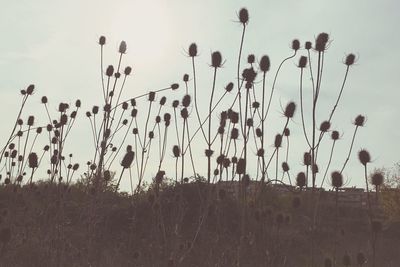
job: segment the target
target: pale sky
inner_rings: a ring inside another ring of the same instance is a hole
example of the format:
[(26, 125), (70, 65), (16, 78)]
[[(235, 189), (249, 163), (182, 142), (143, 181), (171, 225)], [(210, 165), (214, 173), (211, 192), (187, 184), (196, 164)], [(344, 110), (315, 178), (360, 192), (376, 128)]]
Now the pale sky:
[[(235, 22), (237, 11), (244, 6), (249, 10), (250, 18), (244, 45), (242, 62), (246, 62), (247, 54), (254, 53), (258, 59), (265, 53), (271, 58), (271, 77), (282, 59), (291, 54), (290, 45), (293, 38), (298, 38), (303, 46), (307, 40), (313, 41), (319, 32), (328, 32), (332, 40), (326, 58), (324, 78), (321, 93), (320, 111), (317, 118), (318, 123), (327, 118), (338, 93), (345, 69), (342, 63), (347, 53), (355, 53), (358, 57), (356, 65), (351, 68), (344, 94), (331, 127), (343, 133), (342, 140), (338, 143), (331, 170), (340, 169), (345, 159), (353, 130), (352, 120), (360, 113), (367, 116), (366, 126), (359, 131), (345, 175), (349, 185), (363, 185), (363, 170), (357, 158), (357, 151), (364, 147), (370, 151), (373, 161), (370, 168), (386, 166), (390, 167), (400, 160), (398, 152), (400, 133), (397, 129), (399, 122), (400, 77), (398, 73), (400, 38), (398, 28), (400, 22), (398, 1), (337, 0), (333, 1), (310, 0), (254, 1), (189, 1), (185, 0), (153, 1), (85, 1), (77, 0), (63, 1), (1, 0), (0, 21), (1, 42), (0, 47), (0, 111), (3, 127), (0, 132), (0, 138), (4, 142), (12, 127), (20, 101), (19, 90), (32, 83), (36, 85), (36, 93), (29, 102), (23, 118), (33, 114), (45, 122), (45, 111), (40, 102), (41, 96), (46, 95), (54, 113), (60, 101), (74, 103), (77, 98), (82, 99), (83, 107), (69, 141), (67, 151), (75, 155), (75, 160), (84, 165), (94, 152), (90, 137), (90, 127), (84, 113), (94, 105), (101, 105), (101, 88), (98, 38), (103, 34), (107, 37), (105, 64), (116, 64), (119, 41), (124, 40), (128, 43), (128, 52), (122, 64), (132, 66), (133, 74), (129, 79), (124, 92), (125, 99), (178, 82), (182, 85), (179, 92), (169, 93), (167, 106), (175, 99), (181, 99), (183, 92), (182, 75), (187, 72), (191, 75), (191, 60), (185, 56), (185, 50), (193, 41), (198, 44), (200, 55), (197, 59), (200, 99), (208, 101), (211, 86), (212, 70), (208, 67), (211, 51), (219, 50), (226, 61), (217, 78), (217, 91), (222, 93), (224, 85), (236, 79), (236, 66), (241, 30), (241, 25)], [(270, 147), (274, 136), (283, 126), (280, 106), (291, 100), (298, 102), (298, 88), (299, 72), (296, 66), (299, 56), (286, 64), (279, 77), (271, 111), (267, 143)], [(301, 167), (302, 155), (305, 149), (300, 117), (298, 112), (289, 126), (292, 132), (290, 163), (293, 179)], [(206, 169), (206, 159), (203, 155), (204, 143), (199, 141), (196, 148), (200, 169)], [(321, 154), (322, 167), (330, 150), (330, 140), (326, 139)], [(170, 148), (176, 143), (172, 141), (168, 145), (167, 156), (172, 155)], [(157, 172), (149, 166), (148, 178)], [(122, 184), (126, 188), (128, 183), (125, 179)], [(306, 55), (303, 49), (298, 55)], [(271, 79), (266, 83), (271, 86)]]

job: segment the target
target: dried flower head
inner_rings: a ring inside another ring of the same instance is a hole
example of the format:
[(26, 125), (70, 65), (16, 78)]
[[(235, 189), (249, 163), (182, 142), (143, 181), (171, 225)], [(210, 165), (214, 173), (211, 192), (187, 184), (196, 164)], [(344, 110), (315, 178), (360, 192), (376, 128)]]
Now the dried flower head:
[(311, 164), (311, 154), (309, 152), (305, 152), (303, 156), (303, 164), (306, 166), (310, 166)]
[(269, 71), (270, 67), (270, 60), (268, 56), (267, 55), (263, 55), (265, 56), (262, 56), (259, 63), (259, 67), (262, 72), (267, 73), (265, 72)]
[(298, 39), (294, 39), (292, 42), (292, 48), (295, 52), (296, 51), (300, 49), (300, 41)]
[(355, 125), (359, 127), (360, 127), (364, 126), (365, 122), (365, 116), (361, 115), (358, 115), (355, 119), (353, 123)]
[(114, 72), (114, 67), (111, 65), (109, 65), (106, 70), (106, 76), (110, 77), (113, 76)]
[(301, 68), (305, 68), (307, 65), (308, 58), (305, 56), (301, 56), (299, 60), (298, 67)]
[(196, 43), (191, 43), (193, 44), (190, 44), (189, 48), (188, 53), (190, 57), (196, 57), (197, 55), (197, 47)]
[(246, 25), (248, 23), (249, 19), (249, 14), (247, 9), (245, 8), (241, 8), (243, 9), (240, 9), (238, 16), (240, 22), (244, 25)]
[(290, 129), (289, 128), (285, 128), (283, 133), (285, 134), (283, 135), (287, 137), (290, 136)]
[(331, 183), (333, 187), (338, 188), (342, 187), (343, 185), (343, 178), (342, 174), (338, 171), (334, 171), (333, 173), (332, 171), (331, 178)]
[(294, 102), (290, 102), (286, 105), (284, 113), (284, 116), (288, 118), (292, 118), (294, 115), (295, 110), (296, 108), (296, 104)]
[(172, 151), (173, 149), (173, 154), (175, 158), (181, 157), (180, 156), (180, 149), (178, 145), (174, 145)]
[(339, 132), (335, 130), (333, 132), (332, 130), (331, 136), (332, 140), (338, 140), (339, 138)]
[(127, 49), (127, 45), (125, 41), (121, 41), (120, 45), (119, 46), (119, 53), (124, 54), (125, 54)]
[(243, 158), (239, 158), (241, 159), (238, 159), (236, 170), (236, 173), (240, 175), (243, 174), (244, 174), (246, 167), (246, 160)]
[(351, 53), (352, 54), (348, 54), (346, 57), (345, 61), (345, 65), (350, 66), (354, 64), (356, 57), (355, 55)]
[(290, 168), (289, 167), (288, 163), (287, 162), (283, 162), (282, 165), (282, 169), (284, 172), (288, 172)]
[(371, 183), (375, 186), (377, 187), (382, 185), (383, 183), (384, 178), (382, 173), (380, 172), (376, 172), (372, 174), (371, 179)]
[(220, 52), (218, 51), (216, 51), (211, 54), (211, 66), (215, 68), (220, 68), (222, 65), (222, 56)]
[(250, 54), (249, 56), (248, 54), (247, 61), (249, 64), (253, 64), (255, 62), (255, 58), (254, 54)]
[(359, 159), (362, 164), (362, 165), (366, 166), (367, 164), (371, 162), (371, 158), (369, 152), (367, 150), (363, 149), (359, 151), (358, 155)]
[(305, 42), (305, 48), (306, 50), (310, 50), (312, 47), (312, 43), (310, 41), (306, 41), (308, 42)]
[(274, 143), (274, 147), (277, 148), (281, 147), (282, 141), (282, 136), (281, 134), (277, 134), (275, 137)]
[(100, 36), (99, 40), (99, 44), (102, 46), (105, 45), (106, 41), (106, 37), (104, 36)]
[(130, 66), (126, 66), (128, 67), (125, 67), (124, 72), (125, 75), (130, 75), (132, 70), (132, 68)]
[(33, 152), (29, 154), (28, 159), (28, 163), (29, 167), (33, 169), (38, 167), (38, 157), (36, 153)]
[(306, 184), (306, 176), (304, 172), (300, 172), (300, 174), (299, 172), (296, 178), (296, 185), (301, 188), (303, 188)]
[(186, 107), (190, 107), (189, 106), (191, 102), (191, 99), (190, 94), (189, 96), (188, 94), (184, 96), (182, 100), (182, 106)]
[(321, 52), (325, 51), (326, 49), (327, 44), (329, 40), (329, 35), (326, 33), (320, 33), (317, 37), (316, 39), (315, 48), (316, 51)]
[(328, 121), (323, 121), (320, 126), (320, 130), (321, 132), (325, 132), (329, 131), (329, 130), (331, 126), (330, 122)]
[(170, 86), (172, 90), (175, 90), (179, 88), (179, 84), (177, 83), (172, 83), (174, 84), (170, 84), (172, 85)]

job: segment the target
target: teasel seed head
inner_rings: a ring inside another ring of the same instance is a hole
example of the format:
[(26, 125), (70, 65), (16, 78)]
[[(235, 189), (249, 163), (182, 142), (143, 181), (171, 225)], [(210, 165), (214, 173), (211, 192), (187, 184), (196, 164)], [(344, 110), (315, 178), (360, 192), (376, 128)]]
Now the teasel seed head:
[(234, 85), (231, 81), (230, 83), (228, 83), (226, 87), (225, 86), (225, 90), (228, 92), (231, 92), (233, 89)]
[(263, 157), (265, 152), (263, 148), (259, 148), (257, 151), (257, 156), (259, 157)]
[(342, 187), (343, 185), (343, 178), (342, 174), (338, 171), (334, 171), (333, 173), (332, 171), (331, 178), (331, 183), (333, 187), (338, 188)]
[(41, 99), (41, 103), (43, 104), (47, 104), (48, 102), (48, 98), (45, 96), (44, 95)]
[(212, 53), (211, 58), (211, 66), (215, 68), (220, 68), (222, 65), (222, 56), (220, 52), (218, 51), (216, 51)]
[(238, 16), (240, 22), (244, 25), (248, 24), (249, 20), (249, 14), (247, 9), (245, 8), (241, 8), (243, 9), (240, 9)]
[(187, 108), (183, 108), (181, 111), (181, 116), (185, 121), (189, 116), (189, 114)]
[(328, 132), (331, 126), (330, 122), (328, 121), (323, 121), (320, 126), (320, 131), (323, 132)]
[(319, 52), (322, 52), (326, 50), (326, 47), (329, 40), (329, 35), (326, 33), (320, 33), (317, 37), (315, 45), (315, 50)]
[(177, 83), (172, 83), (174, 84), (170, 84), (172, 85), (170, 86), (172, 90), (177, 90), (179, 88), (179, 84)]
[(133, 134), (136, 135), (138, 134), (138, 128), (133, 128), (132, 131)]
[(130, 167), (134, 159), (135, 154), (133, 150), (132, 152), (132, 148), (129, 149), (130, 146), (127, 146), (127, 151), (121, 163), (121, 166), (126, 169)]
[(332, 140), (338, 140), (339, 138), (339, 132), (335, 130), (333, 131), (332, 132), (331, 136)]
[(243, 174), (244, 174), (246, 167), (246, 160), (243, 158), (239, 158), (237, 163), (236, 172), (236, 173), (240, 175)]
[(246, 126), (249, 127), (253, 127), (253, 125), (254, 123), (252, 118), (248, 118), (246, 122)]
[(362, 164), (362, 165), (366, 166), (367, 164), (371, 162), (371, 158), (369, 152), (367, 150), (363, 149), (359, 151), (358, 155), (359, 159)]
[(125, 41), (121, 41), (120, 45), (119, 46), (119, 53), (124, 54), (125, 54), (127, 49), (127, 45)]
[(311, 164), (311, 159), (312, 161), (311, 156), (311, 154), (309, 152), (305, 152), (303, 156), (303, 164), (306, 166), (310, 166)]
[(184, 82), (188, 82), (189, 80), (189, 75), (188, 74), (184, 74), (183, 76), (183, 80)]
[(123, 110), (127, 110), (129, 106), (130, 105), (126, 102), (123, 102), (122, 104), (122, 108)]
[(21, 126), (22, 124), (23, 126), (23, 120), (19, 118), (17, 121), (17, 124)]
[(277, 134), (275, 137), (274, 143), (274, 147), (277, 148), (281, 147), (282, 141), (282, 136), (281, 134)]
[(181, 154), (180, 149), (178, 145), (174, 145), (172, 151), (173, 149), (173, 154), (175, 158), (181, 157), (180, 156)]
[(35, 118), (34, 120), (34, 116), (29, 116), (27, 121), (27, 125), (29, 126), (33, 126)]
[(162, 96), (159, 102), (159, 103), (161, 106), (165, 105), (167, 98), (164, 96)]
[(111, 77), (114, 73), (114, 67), (111, 65), (109, 65), (106, 70), (106, 76)]
[(371, 183), (375, 186), (377, 187), (382, 185), (384, 180), (383, 174), (380, 172), (375, 172), (371, 177)]
[(290, 137), (290, 129), (289, 128), (285, 128), (284, 131), (284, 136), (288, 137), (289, 135)]
[(356, 56), (355, 55), (351, 53), (352, 54), (348, 54), (346, 57), (345, 61), (345, 65), (349, 66), (353, 65), (356, 59)]
[(179, 100), (174, 100), (172, 103), (172, 107), (175, 108), (177, 108), (179, 105)]
[(171, 114), (169, 113), (165, 113), (164, 116), (164, 120), (165, 122), (169, 122), (171, 119)]
[(42, 131), (42, 127), (37, 127), (36, 132), (37, 134), (41, 134)]
[(26, 89), (26, 94), (28, 95), (32, 95), (34, 91), (35, 87), (32, 83), (31, 85), (29, 85)]
[(312, 43), (310, 41), (306, 41), (305, 44), (305, 48), (306, 50), (310, 50), (312, 47)]
[(191, 43), (193, 44), (190, 44), (188, 51), (188, 53), (190, 57), (196, 57), (197, 55), (197, 47), (196, 43)]
[(305, 68), (307, 65), (308, 58), (305, 56), (301, 56), (299, 60), (298, 67), (301, 68)]
[(300, 172), (300, 174), (299, 172), (296, 178), (296, 185), (301, 188), (305, 187), (306, 183), (306, 176), (304, 172)]
[(295, 115), (294, 114), (296, 108), (296, 104), (293, 102), (289, 102), (285, 108), (284, 114), (286, 116), (284, 117), (291, 118)]
[(284, 172), (288, 172), (290, 168), (289, 167), (288, 163), (287, 162), (283, 162), (282, 165), (282, 169)]
[(205, 152), (206, 157), (208, 158), (212, 156), (214, 152), (214, 151), (210, 149), (206, 149)]
[(104, 36), (100, 36), (99, 40), (99, 44), (102, 46), (105, 45), (106, 41), (106, 37)]
[(353, 123), (355, 125), (359, 127), (363, 127), (365, 123), (365, 116), (362, 115), (358, 115), (355, 119)]
[(292, 48), (295, 52), (296, 51), (300, 49), (300, 41), (298, 39), (294, 39), (292, 42)]
[(191, 103), (191, 99), (190, 94), (189, 96), (188, 94), (184, 96), (182, 100), (182, 106), (187, 107), (185, 108), (189, 107), (190, 103)]
[(260, 138), (262, 135), (262, 130), (260, 128), (256, 128), (256, 132), (255, 130), (256, 136)]
[(138, 111), (135, 107), (134, 109), (132, 109), (131, 113), (131, 117), (134, 118), (137, 116)]
[(125, 66), (124, 73), (126, 76), (127, 76), (131, 74), (132, 70), (133, 69), (129, 66), (127, 66), (126, 68)]
[(259, 63), (259, 67), (262, 72), (267, 73), (265, 72), (269, 71), (270, 67), (270, 60), (268, 56), (267, 55), (263, 55), (265, 56), (262, 56)]
[(81, 100), (77, 99), (75, 103), (75, 107), (78, 108), (82, 107), (81, 106)]
[(148, 94), (148, 101), (152, 102), (155, 101), (155, 92), (154, 91), (150, 91)]
[(249, 64), (253, 64), (255, 62), (255, 58), (254, 54), (250, 54), (249, 56), (248, 54), (247, 61)]
[(258, 109), (260, 107), (260, 103), (258, 101), (254, 101), (252, 104), (252, 106), (254, 109)]
[(234, 140), (237, 140), (239, 135), (239, 132), (237, 128), (232, 128), (231, 133), (231, 134), (230, 138)]

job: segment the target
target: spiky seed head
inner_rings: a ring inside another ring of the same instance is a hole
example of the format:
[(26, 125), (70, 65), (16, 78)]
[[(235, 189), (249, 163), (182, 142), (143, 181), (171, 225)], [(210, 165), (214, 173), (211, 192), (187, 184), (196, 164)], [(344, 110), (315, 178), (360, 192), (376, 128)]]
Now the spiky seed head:
[(365, 122), (365, 116), (361, 115), (358, 115), (355, 119), (353, 123), (355, 125), (360, 127), (364, 126)]
[(239, 133), (238, 129), (236, 128), (232, 128), (231, 133), (231, 139), (236, 140), (238, 139)]
[(225, 130), (223, 126), (219, 126), (218, 129), (218, 134), (223, 135), (225, 131)]
[(77, 115), (77, 111), (72, 111), (70, 115), (71, 119), (75, 119)]
[(106, 37), (104, 36), (100, 36), (99, 40), (99, 44), (102, 46), (105, 45), (106, 41)]
[(224, 158), (223, 162), (223, 166), (224, 168), (228, 168), (229, 167), (231, 162), (229, 158)]
[(49, 145), (45, 145), (43, 149), (45, 151), (49, 151), (50, 147)]
[(332, 171), (331, 178), (331, 183), (333, 187), (338, 188), (342, 187), (343, 185), (343, 178), (342, 174), (338, 171), (334, 171), (333, 173)]
[(62, 114), (60, 118), (60, 124), (62, 125), (66, 125), (68, 121), (68, 116), (66, 114)]
[(189, 116), (189, 114), (187, 108), (183, 108), (181, 111), (181, 116), (185, 121)]
[(231, 160), (231, 161), (233, 164), (237, 164), (238, 162), (238, 160), (236, 156), (233, 156)]
[(296, 108), (296, 104), (294, 102), (290, 102), (286, 105), (284, 113), (285, 117), (290, 118), (292, 118), (294, 115), (295, 110)]
[(371, 158), (369, 152), (367, 150), (363, 149), (359, 151), (358, 156), (360, 161), (362, 165), (366, 166), (367, 164), (371, 162)]
[(190, 94), (189, 96), (188, 94), (184, 96), (182, 100), (182, 106), (186, 107), (190, 107), (189, 106), (191, 102), (191, 99)]
[(152, 102), (155, 101), (155, 92), (154, 91), (150, 91), (148, 94), (148, 101)]
[(250, 176), (247, 174), (245, 174), (242, 179), (242, 182), (244, 187), (248, 187), (250, 184)]
[(303, 156), (303, 164), (306, 166), (310, 166), (311, 164), (311, 154), (309, 152), (305, 152)]
[(79, 169), (79, 164), (77, 163), (75, 163), (72, 168), (74, 172), (75, 171)]
[(305, 48), (306, 50), (310, 50), (312, 47), (312, 43), (310, 41), (306, 41), (305, 44)]
[(301, 56), (299, 60), (298, 67), (301, 68), (305, 68), (307, 65), (308, 58), (305, 56)]
[(250, 54), (249, 56), (248, 54), (247, 61), (249, 64), (253, 64), (255, 61), (255, 55), (254, 54)]
[(246, 126), (249, 127), (253, 127), (254, 122), (252, 118), (248, 118), (246, 122)]
[(288, 137), (289, 135), (290, 137), (290, 129), (289, 128), (285, 128), (284, 131), (284, 136)]
[(158, 171), (155, 177), (155, 180), (157, 184), (161, 184), (165, 174), (165, 171), (161, 170), (159, 171)]
[(242, 75), (242, 76), (246, 82), (250, 84), (250, 89), (252, 85), (257, 75), (258, 74), (254, 71), (253, 67), (249, 67), (251, 68), (247, 68), (243, 70)]
[(232, 111), (230, 117), (230, 119), (233, 124), (237, 124), (239, 121), (239, 113)]
[(130, 103), (132, 107), (135, 107), (136, 105), (136, 99), (132, 98), (131, 100), (130, 98)]
[(171, 114), (169, 113), (165, 113), (164, 116), (164, 121), (166, 122), (171, 120)]
[(38, 157), (36, 153), (33, 152), (29, 154), (28, 159), (28, 163), (29, 167), (33, 169), (38, 167)]
[(362, 252), (358, 252), (357, 255), (357, 264), (361, 266), (367, 262), (367, 260), (364, 253)]
[(172, 90), (177, 90), (179, 88), (179, 84), (177, 83), (172, 83), (174, 84), (170, 84), (172, 85), (170, 86)]
[(212, 53), (211, 58), (211, 66), (215, 68), (220, 68), (222, 65), (222, 56), (220, 52), (218, 51), (216, 51)]
[(290, 168), (289, 167), (288, 163), (287, 162), (283, 162), (282, 165), (282, 169), (284, 172), (288, 172)]
[(123, 110), (127, 110), (129, 106), (130, 105), (126, 102), (123, 102), (122, 104), (122, 108)]
[(136, 135), (138, 134), (138, 128), (133, 128), (132, 131), (133, 134)]
[(27, 121), (27, 125), (29, 126), (33, 126), (35, 118), (33, 117), (35, 116), (29, 116)]
[(270, 60), (268, 56), (267, 55), (263, 55), (265, 56), (262, 56), (259, 63), (259, 67), (262, 72), (267, 73), (265, 72), (269, 71), (270, 67)]
[(125, 54), (127, 49), (127, 45), (125, 41), (121, 41), (120, 45), (119, 46), (119, 53), (124, 54)]
[(159, 102), (159, 103), (161, 106), (165, 105), (166, 101), (167, 100), (165, 96), (162, 96)]
[(134, 159), (135, 153), (132, 151), (127, 151), (121, 163), (121, 166), (125, 169), (130, 168), (131, 165)]
[(257, 151), (257, 156), (259, 157), (263, 157), (264, 156), (264, 152), (265, 153), (263, 148), (259, 148)]
[(329, 131), (329, 130), (331, 126), (330, 122), (328, 121), (323, 121), (320, 126), (320, 130), (321, 132), (325, 132)]
[(327, 44), (329, 40), (329, 35), (326, 33), (320, 33), (317, 37), (316, 39), (315, 48), (316, 51), (321, 52), (325, 51), (326, 49)]
[(15, 147), (15, 143), (10, 143), (8, 147), (10, 150), (14, 149)]
[(109, 65), (106, 70), (106, 76), (110, 77), (113, 76), (114, 72), (114, 67), (111, 65)]
[(257, 137), (259, 137), (259, 139), (262, 135), (262, 130), (260, 128), (256, 128), (256, 132), (255, 132)]
[(214, 152), (214, 151), (210, 149), (206, 149), (205, 152), (206, 157), (208, 158), (212, 156)]
[(161, 121), (161, 117), (158, 115), (157, 115), (155, 120), (156, 124), (159, 124)]
[(127, 76), (131, 74), (132, 68), (130, 66), (126, 66), (128, 67), (125, 67), (124, 72), (125, 75)]
[(380, 172), (375, 172), (371, 177), (371, 183), (375, 186), (377, 187), (382, 185), (384, 180), (383, 174)]
[(179, 100), (174, 100), (172, 103), (172, 107), (175, 108), (177, 108), (179, 105)]
[(219, 175), (219, 169), (216, 168), (216, 170), (215, 168), (213, 173), (215, 176)]
[(44, 95), (41, 99), (41, 103), (43, 104), (47, 104), (48, 102), (48, 98), (45, 96)]
[(23, 133), (20, 129), (17, 133), (17, 137), (22, 137), (23, 135)]
[(300, 49), (300, 41), (298, 39), (294, 39), (292, 42), (292, 48), (295, 52), (296, 51)]
[(152, 131), (150, 131), (148, 135), (149, 139), (153, 139), (154, 137), (154, 132)]
[(233, 89), (234, 85), (231, 81), (230, 83), (228, 83), (226, 87), (225, 86), (225, 90), (228, 92), (231, 92)]
[(75, 107), (78, 108), (82, 107), (81, 106), (81, 100), (77, 99), (75, 103)]
[[(118, 72), (117, 71), (114, 75), (115, 78), (118, 79), (120, 78), (121, 74)], [(114, 94), (113, 90), (112, 92), (111, 90), (110, 95), (111, 93)]]
[(246, 160), (243, 158), (239, 158), (237, 163), (236, 172), (236, 173), (240, 175), (243, 174), (244, 174), (246, 167)]
[(189, 80), (189, 75), (188, 74), (184, 74), (183, 76), (183, 80), (184, 82), (188, 82)]
[(255, 101), (252, 103), (252, 107), (255, 109), (258, 109), (260, 105), (261, 104), (257, 101)]
[(304, 172), (300, 172), (300, 174), (299, 172), (296, 178), (296, 183), (298, 187), (303, 188), (306, 184), (306, 176)]
[(277, 148), (281, 147), (282, 141), (282, 136), (281, 134), (277, 134), (275, 137), (274, 143), (274, 147)]
[(188, 51), (188, 53), (190, 57), (196, 57), (197, 55), (197, 47), (196, 43), (191, 43), (193, 44), (190, 44)]
[(173, 149), (173, 154), (175, 158), (176, 158), (180, 157), (180, 153), (181, 155), (180, 150), (180, 149), (178, 145), (174, 145), (172, 151)]
[(249, 19), (249, 14), (247, 9), (245, 8), (241, 8), (243, 9), (240, 9), (238, 16), (240, 22), (244, 25), (246, 25), (248, 23)]
[(135, 107), (134, 109), (132, 109), (131, 113), (131, 117), (135, 118), (137, 115), (138, 111)]
[(105, 181), (110, 181), (111, 179), (111, 174), (109, 170), (105, 170), (107, 171), (104, 171), (103, 176)]
[(356, 57), (355, 55), (351, 53), (352, 54), (348, 54), (346, 57), (345, 61), (345, 65), (350, 66), (354, 64)]
[(339, 138), (339, 132), (335, 130), (333, 132), (332, 130), (331, 136), (332, 140), (338, 140)]
[(19, 118), (17, 121), (18, 126), (19, 125), (23, 125), (23, 120)]
[(29, 85), (26, 89), (26, 94), (28, 95), (32, 95), (34, 91), (35, 87), (32, 83), (31, 85)]

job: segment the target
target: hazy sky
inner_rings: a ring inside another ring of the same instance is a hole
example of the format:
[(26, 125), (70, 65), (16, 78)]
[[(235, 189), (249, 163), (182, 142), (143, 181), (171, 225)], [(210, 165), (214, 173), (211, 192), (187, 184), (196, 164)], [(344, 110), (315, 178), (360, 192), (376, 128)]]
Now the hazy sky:
[[(357, 64), (351, 68), (346, 88), (332, 127), (343, 133), (331, 170), (340, 168), (345, 160), (353, 129), (351, 122), (359, 114), (365, 114), (368, 119), (365, 128), (360, 129), (348, 167), (344, 174), (350, 185), (363, 185), (363, 170), (357, 159), (357, 151), (367, 147), (373, 158), (373, 167), (391, 166), (400, 160), (398, 152), (400, 136), (398, 129), (399, 121), (400, 77), (398, 73), (400, 38), (397, 28), (400, 22), (398, 1), (386, 1), (347, 0), (325, 1), (318, 0), (246, 1), (221, 0), (217, 1), (98, 1), (71, 0), (67, 1), (47, 1), (31, 0), (7, 1), (1, 0), (0, 21), (1, 42), (0, 47), (0, 112), (3, 127), (0, 132), (1, 140), (5, 140), (15, 118), (20, 99), (19, 90), (32, 83), (36, 85), (36, 94), (31, 100), (23, 117), (33, 114), (44, 120), (45, 112), (40, 103), (41, 96), (47, 95), (54, 113), (60, 100), (72, 103), (79, 97), (83, 103), (83, 108), (68, 145), (68, 153), (74, 153), (78, 162), (84, 164), (94, 152), (90, 137), (90, 127), (83, 112), (101, 103), (101, 88), (98, 37), (104, 34), (107, 38), (105, 64), (116, 64), (119, 41), (124, 40), (128, 43), (128, 52), (122, 65), (132, 65), (133, 75), (129, 78), (123, 98), (129, 98), (153, 89), (163, 88), (174, 82), (180, 82), (184, 73), (191, 73), (191, 62), (185, 55), (185, 50), (192, 41), (199, 45), (198, 69), (200, 98), (208, 99), (211, 86), (212, 70), (208, 67), (211, 51), (220, 50), (226, 62), (218, 77), (217, 83), (218, 93), (230, 81), (235, 81), (235, 67), (242, 25), (235, 23), (237, 10), (246, 6), (251, 14), (244, 46), (243, 62), (249, 53), (254, 53), (258, 58), (264, 54), (269, 55), (272, 64), (271, 74), (275, 72), (280, 61), (291, 54), (290, 46), (292, 39), (298, 38), (303, 45), (305, 41), (313, 41), (317, 34), (324, 31), (330, 34), (332, 41), (326, 56), (325, 72), (321, 92), (320, 111), (318, 115), (318, 122), (326, 119), (338, 93), (345, 69), (342, 63), (346, 54), (352, 52), (358, 56)], [(274, 136), (284, 123), (280, 107), (290, 100), (298, 101), (298, 88), (299, 72), (295, 65), (297, 58), (285, 65), (279, 78), (272, 108), (268, 145), (272, 144)], [(292, 176), (302, 168), (300, 164), (305, 147), (300, 125), (301, 121), (298, 113), (291, 125), (293, 137), (289, 164), (293, 170)], [(328, 139), (324, 144), (321, 160), (323, 166), (331, 144)], [(181, 98), (182, 91), (168, 94), (168, 106), (174, 97)], [(195, 148), (203, 156), (204, 145), (199, 145)], [(200, 164), (205, 164), (205, 158), (200, 157)], [(155, 170), (149, 170), (148, 176), (155, 174)]]

